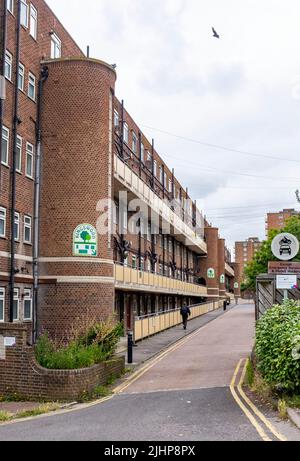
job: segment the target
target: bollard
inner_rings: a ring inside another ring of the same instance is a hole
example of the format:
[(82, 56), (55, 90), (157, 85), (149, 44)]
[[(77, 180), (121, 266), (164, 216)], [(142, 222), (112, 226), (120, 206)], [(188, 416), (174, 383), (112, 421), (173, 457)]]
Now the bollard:
[(224, 301), (223, 304), (223, 310), (226, 311), (227, 309), (227, 301)]
[(128, 364), (132, 364), (133, 362), (133, 333), (132, 331), (128, 331), (128, 355), (127, 360)]

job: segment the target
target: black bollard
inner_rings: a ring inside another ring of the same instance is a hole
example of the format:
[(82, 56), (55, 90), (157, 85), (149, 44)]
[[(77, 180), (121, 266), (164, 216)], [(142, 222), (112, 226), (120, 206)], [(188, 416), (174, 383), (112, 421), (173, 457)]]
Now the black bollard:
[(226, 311), (227, 309), (227, 301), (224, 301), (223, 304), (223, 310)]
[(128, 364), (132, 364), (133, 362), (133, 333), (132, 331), (128, 331), (128, 355), (127, 360)]

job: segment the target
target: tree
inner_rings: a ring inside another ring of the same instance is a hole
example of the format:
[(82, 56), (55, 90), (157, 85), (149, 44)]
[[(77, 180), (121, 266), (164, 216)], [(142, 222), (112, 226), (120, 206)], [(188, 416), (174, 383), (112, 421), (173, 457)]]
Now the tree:
[[(300, 242), (300, 216), (293, 216), (287, 220), (285, 225), (282, 230), (272, 230), (269, 232), (269, 236), (267, 240), (263, 242), (261, 248), (256, 254), (251, 262), (246, 265), (245, 272), (245, 279), (241, 286), (242, 290), (256, 290), (256, 277), (260, 274), (268, 272), (268, 261), (279, 261), (272, 253), (271, 248), (272, 241), (277, 234), (284, 232), (290, 233), (296, 236)], [(300, 261), (300, 251), (297, 256), (292, 261)]]
[(80, 236), (81, 238), (85, 243), (90, 241), (91, 239), (91, 234), (90, 236), (89, 232), (85, 231), (83, 231)]

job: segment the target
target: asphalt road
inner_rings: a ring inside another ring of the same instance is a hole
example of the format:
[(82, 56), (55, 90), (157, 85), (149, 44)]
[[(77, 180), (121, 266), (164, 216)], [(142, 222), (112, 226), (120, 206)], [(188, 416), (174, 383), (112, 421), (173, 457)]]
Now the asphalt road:
[[(78, 410), (34, 419), (29, 421), (0, 426), (0, 440), (70, 440), (129, 441), (251, 441), (262, 440), (256, 425), (252, 423), (235, 400), (229, 387), (238, 361), (247, 357), (252, 350), (254, 331), (254, 307), (250, 305), (243, 305), (214, 320), (184, 340), (185, 342), (161, 358), (157, 358), (154, 364), (121, 392), (108, 401)], [(289, 440), (300, 440), (300, 432), (288, 422), (282, 422), (271, 409), (266, 409), (266, 416), (275, 428)], [(277, 438), (260, 422), (271, 441)]]

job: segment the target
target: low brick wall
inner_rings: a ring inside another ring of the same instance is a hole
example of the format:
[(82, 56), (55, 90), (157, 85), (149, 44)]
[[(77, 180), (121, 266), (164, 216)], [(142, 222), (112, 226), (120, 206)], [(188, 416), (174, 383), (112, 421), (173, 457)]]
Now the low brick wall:
[[(28, 400), (52, 400), (73, 401), (78, 399), (84, 394), (89, 393), (97, 386), (106, 384), (109, 377), (113, 375), (117, 376), (121, 374), (125, 367), (125, 357), (118, 357), (104, 363), (96, 365), (90, 368), (77, 370), (49, 370), (42, 367), (36, 362), (33, 349), (32, 347), (26, 345), (27, 336), (26, 327), (19, 325), (0, 324), (0, 348), (2, 353), (0, 355), (0, 396), (7, 397), (14, 396)], [(4, 347), (3, 342), (4, 337), (11, 337), (16, 338), (16, 345), (9, 347)]]

